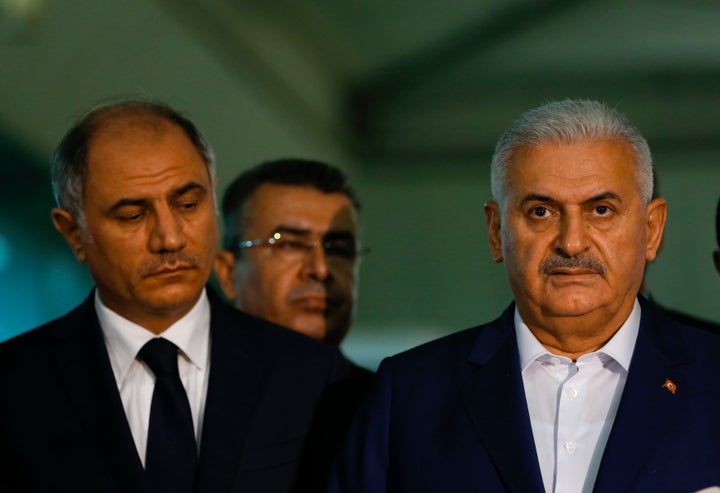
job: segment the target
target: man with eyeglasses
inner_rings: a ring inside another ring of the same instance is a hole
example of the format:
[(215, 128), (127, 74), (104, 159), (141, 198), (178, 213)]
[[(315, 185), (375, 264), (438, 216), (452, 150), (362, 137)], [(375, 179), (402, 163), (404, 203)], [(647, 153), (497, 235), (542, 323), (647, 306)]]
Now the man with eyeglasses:
[[(341, 170), (322, 162), (300, 159), (280, 159), (262, 163), (240, 174), (226, 189), (222, 205), (224, 229), (222, 250), (215, 261), (215, 272), (224, 293), (239, 309), (338, 347), (351, 326), (357, 298), (357, 285), (360, 257), (363, 252), (359, 236), (358, 219), (360, 203)], [(339, 404), (326, 407), (328, 414), (320, 413), (316, 420), (322, 431), (314, 434), (320, 440), (312, 445), (321, 450), (308, 455), (325, 457), (330, 461), (343, 436), (346, 425), (371, 383), (374, 374), (344, 358), (348, 379), (335, 391), (334, 398)], [(325, 476), (322, 470), (305, 467), (302, 470), (315, 491), (320, 491)]]
[(300, 463), (316, 464), (312, 457), (304, 454), (318, 409), (331, 413), (324, 405), (345, 370), (339, 353), (331, 347), (234, 309), (206, 286), (217, 251), (218, 229), (215, 198), (215, 164), (212, 150), (193, 122), (162, 103), (130, 100), (99, 106), (82, 118), (64, 135), (52, 158), (52, 176), (57, 205), (51, 219), (80, 262), (87, 263), (96, 286), (85, 301), (68, 314), (0, 345), (0, 492), (171, 492), (175, 493), (294, 492)]
[[(263, 163), (239, 175), (226, 189), (222, 205), (224, 228), (223, 247), (215, 263), (215, 272), (225, 294), (239, 309), (338, 347), (351, 326), (357, 298), (357, 284), (361, 247), (358, 228), (359, 201), (340, 170), (321, 162), (301, 159), (280, 159)], [(353, 373), (366, 375), (370, 372), (350, 363)]]

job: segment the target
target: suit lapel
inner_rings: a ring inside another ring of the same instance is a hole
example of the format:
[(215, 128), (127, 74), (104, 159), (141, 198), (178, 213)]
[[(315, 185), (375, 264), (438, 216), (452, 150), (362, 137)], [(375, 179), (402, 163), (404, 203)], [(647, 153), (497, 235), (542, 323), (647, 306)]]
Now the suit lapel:
[(92, 457), (104, 465), (120, 491), (144, 491), (143, 471), (124, 411), (94, 308), (94, 293), (91, 294), (82, 305), (68, 315), (64, 323), (67, 330), (58, 333), (57, 352), (54, 364), (61, 383), (70, 400), (73, 410), (86, 434), (88, 441), (94, 445), (99, 457)]
[(211, 303), (211, 345), (210, 374), (200, 447), (200, 457), (197, 476), (196, 493), (212, 493), (223, 491), (230, 491), (240, 470), (241, 455), (261, 387), (261, 377), (265, 367), (262, 355), (250, 353), (249, 349), (258, 346), (252, 343), (250, 331), (245, 330), (241, 313), (225, 305), (209, 288), (208, 293)]
[(543, 486), (521, 378), (518, 352), (513, 323), (514, 304), (495, 322), (483, 328), (469, 359), (469, 364), (476, 366), (464, 391), (464, 403), (471, 419), (501, 477), (508, 486), (508, 490), (519, 493), (542, 492)]
[[(661, 315), (641, 298), (642, 316), (640, 328), (627, 380), (615, 420), (603, 456), (594, 489), (595, 493), (606, 492), (627, 491), (631, 489), (632, 482), (650, 458), (656, 446), (682, 412), (684, 404), (682, 391), (685, 383), (681, 368), (687, 360), (685, 348), (674, 324)], [(675, 394), (662, 386), (668, 378), (677, 386)]]

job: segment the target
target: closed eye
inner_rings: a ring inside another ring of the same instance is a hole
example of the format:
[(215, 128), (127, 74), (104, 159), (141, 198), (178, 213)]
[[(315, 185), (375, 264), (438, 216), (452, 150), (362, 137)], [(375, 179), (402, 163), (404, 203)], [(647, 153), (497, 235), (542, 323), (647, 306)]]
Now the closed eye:
[(273, 247), (279, 250), (294, 251), (300, 251), (307, 250), (307, 243), (302, 241), (296, 240), (281, 239), (273, 243)]
[(181, 202), (178, 206), (179, 209), (183, 211), (191, 211), (197, 208), (199, 202), (195, 201), (187, 201), (185, 202)]
[(120, 222), (130, 223), (135, 222), (141, 219), (144, 215), (144, 211), (133, 211), (135, 212), (121, 213), (116, 216)]
[(354, 239), (335, 239), (331, 240), (327, 240), (323, 242), (323, 247), (327, 255), (347, 259), (354, 259), (357, 255), (357, 247)]

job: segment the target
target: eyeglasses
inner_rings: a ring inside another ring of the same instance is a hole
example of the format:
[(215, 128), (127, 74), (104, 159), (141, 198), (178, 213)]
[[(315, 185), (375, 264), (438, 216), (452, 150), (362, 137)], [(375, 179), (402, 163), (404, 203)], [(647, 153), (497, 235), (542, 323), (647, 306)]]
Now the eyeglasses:
[(269, 238), (240, 241), (237, 250), (256, 247), (267, 247), (289, 261), (297, 261), (303, 259), (318, 246), (322, 248), (329, 261), (335, 260), (337, 261), (352, 262), (359, 256), (368, 253), (370, 249), (361, 249), (353, 237), (332, 237), (317, 241), (308, 241), (303, 238), (291, 234), (276, 232)]

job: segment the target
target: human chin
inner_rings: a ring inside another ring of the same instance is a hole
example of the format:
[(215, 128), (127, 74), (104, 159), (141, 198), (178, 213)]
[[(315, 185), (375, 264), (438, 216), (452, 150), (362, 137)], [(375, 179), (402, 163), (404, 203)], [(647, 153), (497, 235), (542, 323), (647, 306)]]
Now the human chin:
[(314, 311), (302, 311), (296, 314), (291, 323), (290, 327), (292, 327), (297, 331), (315, 339), (324, 340), (327, 334), (327, 323), (324, 315), (322, 312)]
[(165, 307), (169, 308), (178, 307), (195, 303), (204, 287), (205, 282), (198, 271), (186, 271), (178, 274), (153, 276), (144, 279), (143, 285), (139, 293), (140, 297), (146, 300), (147, 304), (154, 305), (160, 308)]
[(600, 294), (597, 287), (583, 286), (558, 290), (549, 289), (545, 291), (544, 296), (537, 302), (543, 312), (548, 315), (567, 317), (580, 316), (588, 313), (601, 306)]

